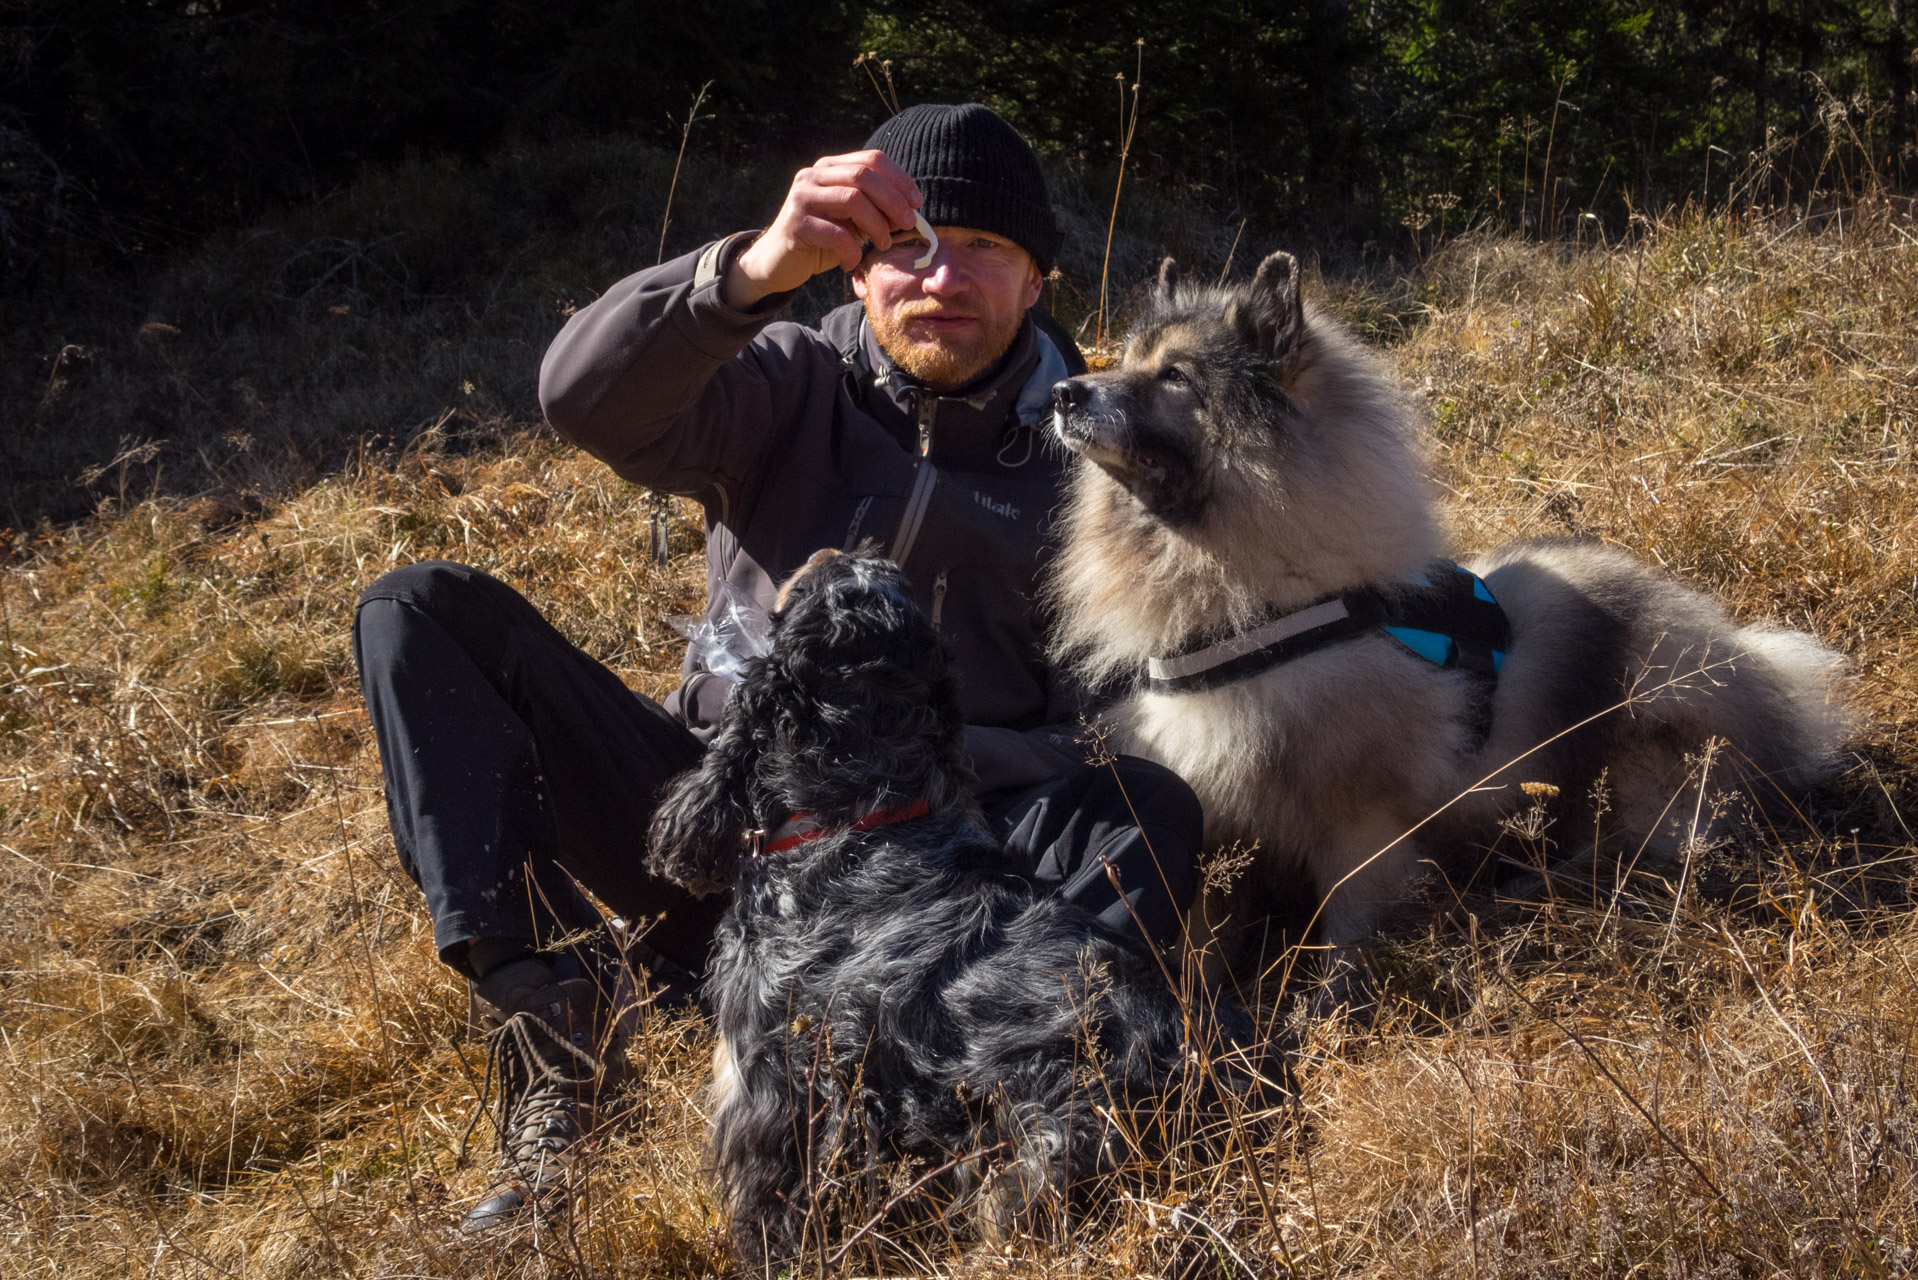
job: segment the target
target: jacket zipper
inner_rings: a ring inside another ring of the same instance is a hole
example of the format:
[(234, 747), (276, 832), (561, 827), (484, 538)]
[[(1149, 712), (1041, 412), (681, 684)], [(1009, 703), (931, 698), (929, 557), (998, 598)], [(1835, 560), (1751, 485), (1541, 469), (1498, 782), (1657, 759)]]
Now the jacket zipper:
[(930, 619), (932, 628), (935, 633), (940, 632), (943, 606), (947, 591), (948, 571), (941, 571), (934, 579), (932, 593), (932, 605)]
[(923, 458), (929, 457), (938, 400), (937, 396), (915, 396), (915, 407), (918, 429), (919, 454)]
[(916, 465), (917, 473), (897, 535), (888, 555), (896, 564), (905, 565), (915, 543), (929, 503), (930, 494), (937, 477), (936, 468), (930, 463), (929, 455), (938, 403), (936, 396), (915, 397), (915, 414), (919, 430), (920, 457)]

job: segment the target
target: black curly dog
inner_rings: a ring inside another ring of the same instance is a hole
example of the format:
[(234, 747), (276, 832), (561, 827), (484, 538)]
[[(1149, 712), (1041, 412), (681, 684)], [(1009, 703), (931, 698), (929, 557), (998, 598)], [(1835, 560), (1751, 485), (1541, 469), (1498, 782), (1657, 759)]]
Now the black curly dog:
[[(741, 1261), (792, 1258), (833, 1219), (878, 1208), (884, 1179), (913, 1184), (915, 1205), (964, 1210), (991, 1237), (1059, 1220), (1073, 1187), (1140, 1153), (1145, 1111), (1179, 1093), (1209, 1097), (1216, 1073), (1159, 964), (1103, 935), (1093, 915), (1013, 879), (973, 800), (959, 704), (941, 645), (895, 564), (872, 555), (820, 552), (782, 589), (770, 654), (749, 664), (704, 763), (671, 784), (651, 828), (650, 867), (700, 893), (733, 889), (707, 985), (719, 1026), (711, 1152)], [(1242, 1039), (1245, 1015), (1223, 1008), (1206, 1021)]]

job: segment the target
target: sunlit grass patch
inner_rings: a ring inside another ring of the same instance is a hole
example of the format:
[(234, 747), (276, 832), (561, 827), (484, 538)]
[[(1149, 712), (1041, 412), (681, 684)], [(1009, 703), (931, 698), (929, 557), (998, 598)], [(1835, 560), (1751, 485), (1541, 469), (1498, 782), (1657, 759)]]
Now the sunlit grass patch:
[[(1918, 557), (1918, 241), (1907, 217), (1868, 205), (1834, 221), (1673, 217), (1619, 247), (1578, 249), (1481, 236), (1449, 240), (1403, 282), (1327, 279), (1321, 297), (1372, 333), (1429, 408), (1450, 526), (1465, 550), (1533, 535), (1602, 538), (1705, 584), (1739, 616), (1807, 628), (1846, 653), (1865, 732), (1848, 770), (1795, 817), (1752, 827), (1685, 867), (1579, 868), (1531, 902), (1432, 893), (1398, 922), (1378, 961), (1385, 998), (1375, 1019), (1299, 1025), (1298, 1100), (1244, 1148), (1137, 1171), (1097, 1225), (1063, 1241), (874, 1253), (916, 1273), (1114, 1276), (1216, 1274), (1537, 1276), (1909, 1274), (1918, 1242), (1917, 930), (1912, 915)], [(0, 584), (0, 1167), (17, 1193), (0, 1199), (9, 1274), (87, 1276), (707, 1275), (726, 1271), (723, 1222), (701, 1165), (706, 1029), (657, 1019), (634, 1048), (647, 1107), (593, 1155), (589, 1196), (570, 1228), (508, 1245), (462, 1243), (447, 1228), (487, 1180), (485, 1123), (459, 1160), (479, 1081), (461, 983), (435, 958), (424, 908), (394, 855), (346, 638), (357, 592), (384, 570), (432, 556), (472, 562), (523, 590), (572, 639), (645, 694), (672, 688), (682, 643), (663, 618), (696, 610), (705, 584), (695, 509), (675, 507), (666, 563), (655, 561), (647, 496), (528, 425), (497, 414), (485, 433), (427, 433), (265, 502), (120, 501), (13, 548)]]

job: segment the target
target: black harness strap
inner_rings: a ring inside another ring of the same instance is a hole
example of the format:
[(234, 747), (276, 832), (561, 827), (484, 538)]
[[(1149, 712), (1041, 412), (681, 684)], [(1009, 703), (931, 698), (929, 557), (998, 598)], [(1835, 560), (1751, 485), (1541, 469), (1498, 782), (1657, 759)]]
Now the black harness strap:
[(1458, 667), (1494, 679), (1512, 642), (1508, 617), (1480, 578), (1450, 561), (1438, 561), (1429, 568), (1425, 585), (1395, 591), (1385, 598), (1385, 630), (1418, 655), (1443, 667)]

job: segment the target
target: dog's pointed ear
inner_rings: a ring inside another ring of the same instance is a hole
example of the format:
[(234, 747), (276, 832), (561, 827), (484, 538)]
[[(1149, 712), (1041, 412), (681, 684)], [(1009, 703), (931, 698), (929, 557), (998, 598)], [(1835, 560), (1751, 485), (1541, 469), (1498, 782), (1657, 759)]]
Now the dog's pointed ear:
[(1296, 258), (1287, 252), (1277, 251), (1262, 261), (1247, 292), (1227, 307), (1226, 319), (1247, 342), (1274, 360), (1282, 359), (1297, 346), (1305, 331), (1300, 268)]
[[(745, 726), (744, 707), (729, 707), (727, 724), (715, 738), (699, 765), (682, 773), (666, 785), (649, 830), (647, 869), (701, 896), (732, 889), (754, 820), (749, 786), (760, 751)], [(746, 691), (743, 685), (734, 693), (735, 698)]]
[(1161, 298), (1170, 302), (1174, 295), (1181, 278), (1181, 271), (1173, 257), (1168, 256), (1162, 260), (1157, 279), (1157, 291)]

